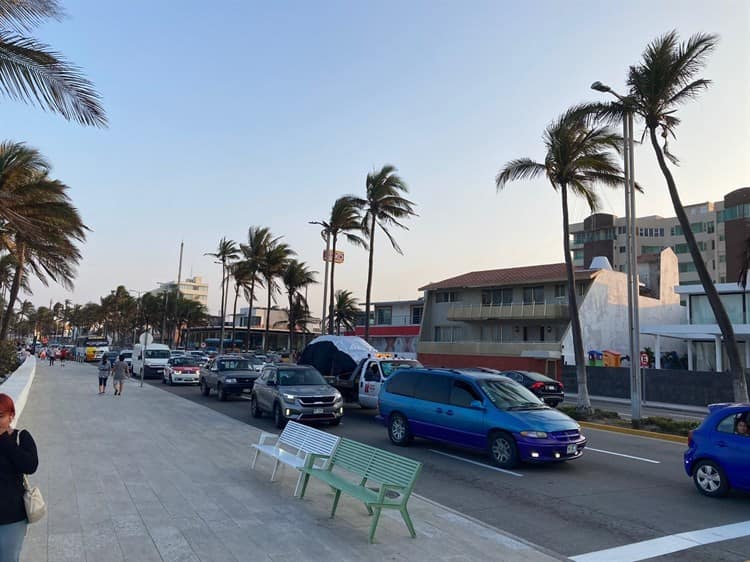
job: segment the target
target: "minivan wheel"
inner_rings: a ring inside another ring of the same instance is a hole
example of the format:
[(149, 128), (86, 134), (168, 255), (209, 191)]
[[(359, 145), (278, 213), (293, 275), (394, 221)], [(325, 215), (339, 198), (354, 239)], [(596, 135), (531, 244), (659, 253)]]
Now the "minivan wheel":
[(209, 396), (210, 392), (210, 389), (206, 383), (204, 379), (201, 379), (199, 384), (202, 396)]
[(228, 395), (224, 389), (222, 385), (218, 384), (220, 385), (217, 385), (217, 391), (218, 399), (221, 401), (227, 401), (228, 397)]
[(501, 468), (512, 468), (516, 466), (518, 462), (518, 454), (516, 444), (514, 440), (509, 434), (502, 432), (495, 432), (490, 436), (489, 443), (489, 453), (494, 464)]
[(693, 480), (698, 490), (703, 494), (710, 497), (720, 497), (725, 495), (729, 489), (729, 485), (726, 476), (720, 466), (713, 462), (708, 460), (702, 460), (697, 462), (693, 472)]
[(406, 418), (402, 414), (396, 413), (391, 415), (388, 429), (389, 437), (392, 443), (398, 446), (406, 446), (411, 442), (412, 438)]
[(259, 406), (256, 395), (252, 395), (251, 398), (251, 415), (255, 418), (261, 418), (262, 416), (262, 411)]
[(283, 416), (280, 405), (277, 402), (274, 406), (273, 414), (275, 426), (279, 429), (283, 429), (287, 422), (286, 418)]

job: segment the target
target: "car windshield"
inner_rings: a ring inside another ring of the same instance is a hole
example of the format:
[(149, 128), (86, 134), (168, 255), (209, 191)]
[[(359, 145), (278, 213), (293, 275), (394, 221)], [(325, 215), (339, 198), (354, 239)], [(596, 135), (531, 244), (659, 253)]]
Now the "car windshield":
[(248, 370), (252, 370), (248, 360), (244, 359), (223, 359), (218, 361), (218, 370), (221, 371)]
[(124, 358), (132, 358), (132, 352), (130, 351), (124, 351), (120, 353), (123, 357)]
[(170, 352), (167, 350), (146, 350), (145, 355), (146, 358), (155, 359), (170, 359)]
[(281, 386), (317, 385), (326, 385), (327, 383), (320, 373), (314, 369), (281, 369), (278, 373), (280, 387)]
[(400, 368), (419, 368), (423, 367), (418, 361), (412, 360), (388, 360), (386, 361), (380, 361), (381, 369), (384, 377), (388, 377), (396, 370)]
[(199, 365), (194, 358), (190, 357), (178, 357), (170, 359), (170, 364), (174, 366), (186, 367), (196, 367)]
[(495, 406), (502, 410), (523, 409), (538, 409), (546, 407), (540, 399), (536, 397), (533, 393), (521, 385), (512, 381), (503, 381), (488, 379), (484, 379), (479, 382), (482, 389)]
[(253, 365), (263, 365), (264, 363), (262, 360), (256, 357), (247, 358), (249, 359), (247, 360)]

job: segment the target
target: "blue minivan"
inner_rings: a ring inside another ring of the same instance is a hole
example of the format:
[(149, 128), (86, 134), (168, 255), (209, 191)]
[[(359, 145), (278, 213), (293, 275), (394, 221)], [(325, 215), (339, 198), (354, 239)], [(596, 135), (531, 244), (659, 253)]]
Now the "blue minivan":
[(415, 436), (478, 450), (488, 451), (493, 462), (499, 467), (510, 468), (521, 462), (558, 462), (580, 458), (586, 443), (578, 423), (563, 413), (547, 406), (529, 390), (505, 376), (470, 370), (417, 368), (399, 370), (392, 375), (382, 387), (378, 399), (379, 419), (388, 429), (389, 436), (394, 445), (407, 446)]

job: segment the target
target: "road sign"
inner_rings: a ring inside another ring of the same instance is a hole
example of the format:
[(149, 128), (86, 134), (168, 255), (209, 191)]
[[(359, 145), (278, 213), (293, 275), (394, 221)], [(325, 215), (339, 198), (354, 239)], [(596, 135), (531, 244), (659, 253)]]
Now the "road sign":
[(335, 250), (335, 256), (332, 256), (334, 251), (328, 250), (323, 250), (323, 260), (326, 262), (335, 262), (336, 264), (340, 264), (344, 262), (344, 252), (339, 250)]
[(201, 342), (200, 345), (201, 348), (205, 348), (206, 346), (205, 342)]
[(147, 347), (149, 345), (155, 340), (150, 332), (143, 332), (139, 337), (139, 343)]
[(645, 368), (649, 367), (649, 357), (648, 353), (644, 352), (640, 352), (640, 366)]

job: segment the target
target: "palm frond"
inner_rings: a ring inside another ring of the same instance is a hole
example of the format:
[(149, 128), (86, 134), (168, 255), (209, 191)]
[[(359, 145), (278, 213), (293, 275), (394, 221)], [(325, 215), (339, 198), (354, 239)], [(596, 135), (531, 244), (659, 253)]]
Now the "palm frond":
[(546, 172), (545, 165), (536, 162), (528, 158), (519, 158), (508, 162), (497, 174), (495, 180), (497, 191), (502, 190), (508, 182), (524, 179), (533, 179)]
[(36, 27), (48, 19), (60, 20), (64, 17), (64, 13), (57, 0), (5, 0), (0, 3), (0, 25), (5, 24), (18, 31), (28, 31)]

